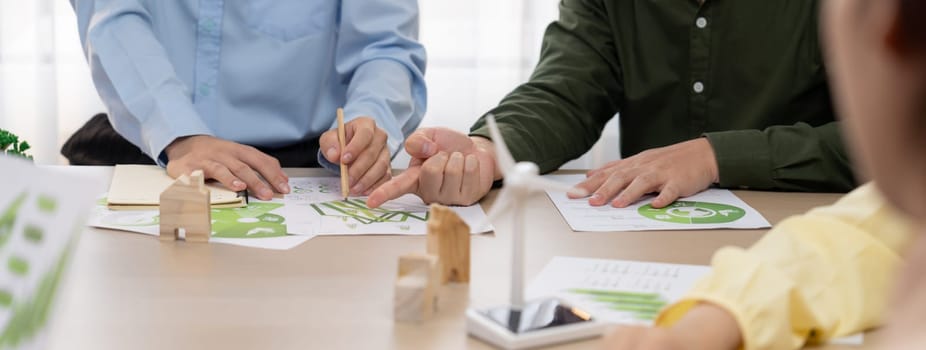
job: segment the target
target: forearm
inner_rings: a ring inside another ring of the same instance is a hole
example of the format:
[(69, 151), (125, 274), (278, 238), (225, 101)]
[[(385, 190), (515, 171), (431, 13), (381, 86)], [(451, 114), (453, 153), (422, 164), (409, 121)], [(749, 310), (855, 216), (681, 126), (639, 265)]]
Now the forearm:
[(423, 46), (417, 41), (418, 29), (418, 11), (416, 1), (410, 0), (395, 1), (377, 0), (373, 1), (347, 0), (342, 5), (336, 60), (336, 69), (341, 79), (349, 80), (344, 114), (348, 121), (357, 117), (366, 116), (376, 119), (377, 125), (389, 134), (387, 144), (393, 156), (399, 151), (404, 140), (420, 123), (426, 110), (426, 91), (424, 76), (426, 56)]
[[(566, 1), (560, 5), (560, 19), (548, 27), (545, 33), (541, 58), (529, 81), (516, 88), (492, 111), (515, 159), (536, 162), (543, 173), (554, 170), (567, 161), (583, 154), (594, 144), (608, 120), (619, 110), (623, 93), (621, 70), (605, 8), (597, 1)], [(471, 135), (490, 138), (483, 117), (472, 128)]]
[(705, 133), (715, 152), (719, 170), (720, 187), (808, 191), (845, 192), (854, 188), (856, 184), (839, 128), (839, 123), (833, 122), (816, 127), (803, 123), (787, 126), (776, 126), (761, 130), (741, 130)]
[[(354, 74), (348, 90), (348, 96), (345, 108), (345, 117), (348, 122), (358, 117), (366, 116), (375, 119), (378, 127), (387, 132), (388, 136), (387, 145), (393, 157), (400, 150), (405, 139), (420, 123), (424, 113), (424, 91), (423, 81), (417, 81), (405, 66), (391, 60), (375, 60), (358, 67)], [(419, 97), (417, 91), (421, 91)]]
[(156, 159), (169, 144), (177, 137), (200, 134), (211, 134), (210, 130), (200, 119), (192, 104), (189, 91), (176, 75), (164, 48), (155, 36), (149, 24), (152, 20), (144, 7), (136, 1), (111, 1), (77, 0), (73, 2), (78, 17), (79, 29), (95, 84), (117, 131), (152, 157)]

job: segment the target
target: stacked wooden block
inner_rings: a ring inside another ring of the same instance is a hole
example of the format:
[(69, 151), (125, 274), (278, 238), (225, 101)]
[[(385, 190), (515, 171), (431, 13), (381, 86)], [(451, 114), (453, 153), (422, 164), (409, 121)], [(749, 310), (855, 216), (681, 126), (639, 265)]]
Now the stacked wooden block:
[(429, 212), (426, 254), (416, 253), (404, 255), (399, 258), (398, 277), (395, 284), (394, 311), (396, 321), (417, 322), (429, 319), (436, 309), (439, 285), (450, 283), (468, 283), (470, 276), (470, 228), (453, 210), (444, 206), (432, 204)]

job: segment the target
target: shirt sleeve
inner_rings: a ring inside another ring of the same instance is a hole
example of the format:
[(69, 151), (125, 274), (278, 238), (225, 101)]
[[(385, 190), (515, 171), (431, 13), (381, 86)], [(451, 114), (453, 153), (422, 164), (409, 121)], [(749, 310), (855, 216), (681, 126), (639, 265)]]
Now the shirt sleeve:
[[(393, 158), (402, 147), (405, 137), (417, 128), (425, 114), (427, 93), (424, 78), (426, 55), (424, 47), (417, 41), (419, 21), (417, 0), (344, 0), (342, 4), (336, 57), (338, 77), (348, 85), (345, 109), (345, 121), (364, 116), (374, 118), (378, 126), (388, 133), (387, 145)], [(336, 119), (332, 124), (332, 128), (336, 128)], [(323, 162), (323, 157), (319, 154), (319, 160)]]
[(210, 130), (201, 119), (193, 106), (189, 89), (177, 76), (163, 46), (155, 36), (150, 25), (152, 19), (147, 9), (139, 1), (127, 0), (70, 0), (76, 13), (81, 41), (93, 76), (94, 83), (102, 100), (108, 109), (111, 122), (117, 131), (163, 166), (166, 158), (161, 156), (164, 149), (176, 138), (191, 135), (213, 135)]
[(668, 327), (681, 319), (690, 308), (700, 302), (709, 302), (723, 308), (732, 314), (742, 330), (745, 349), (797, 349), (808, 343), (819, 343), (832, 338), (852, 334), (880, 325), (894, 277), (901, 263), (900, 251), (912, 239), (910, 225), (884, 202), (872, 185), (866, 185), (849, 194), (832, 206), (815, 209), (804, 215), (789, 218), (773, 228), (769, 233), (747, 250), (736, 248), (723, 248), (713, 256), (713, 270), (679, 301), (662, 311), (655, 324)]
[[(615, 44), (607, 18), (607, 10), (597, 1), (564, 0), (560, 5), (559, 19), (548, 26), (544, 35), (540, 60), (528, 82), (519, 86), (502, 100), (490, 113), (494, 114), (501, 132), (515, 159), (519, 161), (530, 161), (537, 164), (542, 172), (549, 172), (586, 152), (600, 136), (605, 125), (618, 111), (623, 99), (622, 73)], [(471, 135), (491, 138), (483, 117), (472, 126)]]
[(845, 192), (854, 188), (857, 184), (850, 167), (849, 158), (842, 139), (839, 122), (832, 122), (816, 127), (803, 123), (787, 126), (775, 126), (762, 130), (739, 130), (705, 133), (714, 150), (718, 166), (720, 186), (725, 187), (763, 189), (777, 189), (799, 191), (822, 191)]

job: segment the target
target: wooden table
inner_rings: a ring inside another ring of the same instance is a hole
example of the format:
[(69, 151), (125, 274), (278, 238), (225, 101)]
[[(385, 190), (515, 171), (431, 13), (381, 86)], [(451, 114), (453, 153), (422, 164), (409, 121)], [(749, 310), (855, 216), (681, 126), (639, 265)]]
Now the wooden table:
[[(429, 322), (417, 326), (392, 322), (392, 295), (398, 255), (424, 250), (424, 236), (319, 236), (290, 251), (275, 251), (216, 244), (163, 243), (150, 236), (89, 228), (81, 238), (58, 304), (51, 346), (55, 349), (333, 349), (488, 349), (486, 344), (466, 336), (464, 311), (469, 300), (480, 307), (505, 303), (508, 293), (510, 236), (505, 225), (498, 225), (499, 233), (472, 238), (472, 284), (443, 287), (439, 313)], [(707, 265), (714, 250), (726, 245), (747, 246), (764, 234), (765, 230), (735, 230), (591, 233), (572, 232), (546, 195), (536, 195), (527, 206), (526, 272), (529, 280), (554, 256), (576, 256)], [(834, 202), (839, 195), (739, 191), (735, 194), (760, 211), (772, 224), (809, 208)], [(598, 340), (564, 345), (556, 349), (599, 349)], [(321, 169), (287, 169), (291, 176), (320, 175)], [(110, 167), (74, 170), (95, 173), (108, 179)], [(482, 203), (489, 208), (497, 193), (491, 193)]]

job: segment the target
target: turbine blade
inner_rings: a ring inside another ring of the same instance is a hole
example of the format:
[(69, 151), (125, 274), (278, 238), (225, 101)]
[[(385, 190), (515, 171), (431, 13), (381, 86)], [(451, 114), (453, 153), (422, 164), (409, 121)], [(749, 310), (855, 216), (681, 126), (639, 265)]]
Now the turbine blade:
[(562, 192), (566, 192), (580, 197), (584, 197), (588, 195), (587, 191), (579, 188), (562, 183), (539, 177), (526, 177), (524, 180), (531, 189)]
[(507, 190), (502, 189), (486, 216), (484, 220), (474, 227), (476, 232), (482, 232), (487, 231), (493, 221), (497, 220), (499, 218), (504, 214), (508, 212), (513, 202), (511, 199), (511, 194)]
[(515, 162), (498, 128), (494, 115), (490, 113), (486, 117), (487, 122), (492, 140), (495, 146), (495, 151), (498, 165), (500, 168), (503, 175), (507, 176), (510, 171), (514, 168)]

